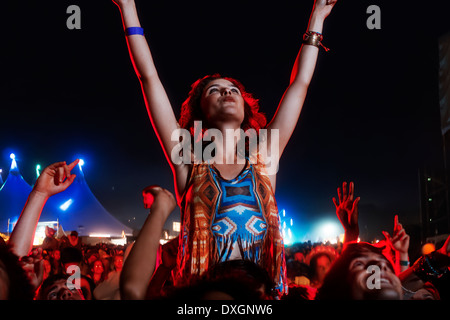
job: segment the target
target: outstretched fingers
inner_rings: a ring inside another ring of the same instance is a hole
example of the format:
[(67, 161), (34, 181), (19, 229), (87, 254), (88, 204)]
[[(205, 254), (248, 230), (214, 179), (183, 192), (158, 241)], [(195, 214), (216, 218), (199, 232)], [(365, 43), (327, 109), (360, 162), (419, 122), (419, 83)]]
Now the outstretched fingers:
[(336, 210), (339, 206), (339, 203), (338, 205), (337, 201), (335, 197), (332, 198), (334, 204), (336, 208)]
[(342, 190), (343, 196), (343, 201), (346, 201), (348, 196), (347, 191), (347, 182), (343, 182)]
[(350, 182), (349, 187), (348, 199), (351, 201), (353, 201), (354, 197), (354, 183), (352, 182)]

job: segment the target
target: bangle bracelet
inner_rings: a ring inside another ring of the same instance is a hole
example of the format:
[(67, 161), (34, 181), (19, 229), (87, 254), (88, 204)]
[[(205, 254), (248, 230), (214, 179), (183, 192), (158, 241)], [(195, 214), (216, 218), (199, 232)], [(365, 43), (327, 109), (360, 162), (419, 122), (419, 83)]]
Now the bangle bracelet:
[(312, 31), (308, 31), (304, 34), (303, 39), (303, 43), (307, 45), (312, 45), (317, 47), (322, 46), (325, 50), (327, 53), (330, 49), (326, 47), (322, 44), (323, 36), (321, 33)]
[(125, 29), (125, 34), (126, 36), (135, 35), (144, 35), (144, 29), (140, 27), (130, 27)]

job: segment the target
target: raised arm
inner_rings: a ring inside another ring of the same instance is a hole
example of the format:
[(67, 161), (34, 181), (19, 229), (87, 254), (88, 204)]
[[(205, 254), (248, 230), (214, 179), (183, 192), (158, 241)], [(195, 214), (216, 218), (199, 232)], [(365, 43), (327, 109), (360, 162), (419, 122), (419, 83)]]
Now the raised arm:
[(405, 271), (409, 266), (409, 255), (408, 253), (410, 240), (410, 236), (406, 232), (402, 225), (398, 220), (398, 215), (395, 215), (394, 222), (394, 229), (392, 237), (387, 231), (381, 231), (385, 237), (387, 242), (394, 251), (395, 253), (396, 272), (399, 273)]
[[(285, 93), (272, 120), (268, 125), (268, 129), (279, 129), (279, 155), (280, 157), (291, 136), (297, 124), (301, 111), (315, 68), (319, 50), (321, 50), (320, 46), (302, 44), (302, 45), (295, 61), (291, 75), (290, 84)], [(325, 20), (338, 0), (316, 0), (310, 18), (307, 32), (313, 32), (322, 34), (323, 24)], [(313, 37), (318, 37), (315, 33)], [(309, 40), (315, 40), (312, 38)]]
[[(148, 113), (155, 132), (157, 136), (172, 170), (177, 169), (183, 165), (175, 166), (171, 160), (171, 151), (178, 143), (178, 141), (171, 141), (172, 132), (178, 128), (178, 124), (171, 105), (164, 88), (160, 80), (153, 61), (152, 55), (145, 36), (138, 34), (134, 34), (126, 36), (130, 57), (137, 75), (140, 81)], [(136, 27), (141, 27), (134, 0), (113, 0), (119, 8), (121, 13), (124, 29)]]
[(46, 167), (37, 180), (30, 194), (22, 212), (9, 240), (9, 244), (13, 252), (20, 257), (28, 255), (32, 247), (36, 228), (43, 208), (49, 197), (67, 189), (75, 179), (76, 174), (71, 174), (71, 171), (79, 161), (78, 159), (68, 165), (64, 162), (58, 162)]
[(337, 190), (338, 196), (338, 201), (333, 196), (333, 201), (335, 205), (336, 209), (336, 214), (343, 227), (345, 232), (344, 241), (344, 245), (348, 243), (353, 241), (357, 241), (359, 236), (359, 225), (358, 220), (359, 216), (358, 209), (358, 204), (360, 200), (360, 197), (354, 198), (354, 183), (350, 182), (348, 189), (347, 186), (347, 182), (343, 182), (342, 189), (338, 188)]
[(144, 224), (137, 239), (132, 248), (125, 262), (121, 273), (120, 284), (120, 290), (122, 299), (127, 300), (141, 300), (145, 299), (149, 284), (155, 269), (156, 259), (161, 234), (166, 220), (175, 207), (176, 202), (172, 194), (168, 191), (159, 187), (156, 187), (151, 191), (154, 196), (154, 201), (151, 207), (151, 211)]

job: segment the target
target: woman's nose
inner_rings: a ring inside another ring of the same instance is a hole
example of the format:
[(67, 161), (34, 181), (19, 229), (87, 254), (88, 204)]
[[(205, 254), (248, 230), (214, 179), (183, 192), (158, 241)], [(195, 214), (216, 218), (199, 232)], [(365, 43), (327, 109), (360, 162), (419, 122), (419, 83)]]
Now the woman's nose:
[(64, 289), (64, 291), (63, 289), (61, 293), (60, 291), (60, 300), (66, 300), (72, 297), (72, 292), (70, 290), (66, 289)]
[(231, 89), (227, 88), (224, 88), (222, 92), (223, 93), (221, 94), (226, 96), (227, 95), (231, 95)]

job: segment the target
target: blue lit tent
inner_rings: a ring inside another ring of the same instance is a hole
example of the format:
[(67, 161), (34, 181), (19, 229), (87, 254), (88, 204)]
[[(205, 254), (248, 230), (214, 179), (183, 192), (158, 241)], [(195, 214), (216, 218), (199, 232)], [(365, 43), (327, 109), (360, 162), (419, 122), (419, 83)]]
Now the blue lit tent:
[(127, 235), (132, 235), (133, 230), (122, 223), (113, 216), (104, 208), (91, 191), (85, 179), (80, 164), (71, 171), (77, 175), (76, 179), (68, 189), (61, 193), (53, 196), (49, 199), (41, 215), (40, 221), (46, 221), (58, 219), (59, 223), (66, 232), (77, 231), (80, 236), (93, 236), (97, 235), (103, 237), (121, 237), (124, 232)]
[[(132, 235), (133, 230), (122, 223), (110, 214), (100, 203), (93, 194), (87, 184), (80, 165), (71, 171), (77, 175), (75, 180), (67, 190), (51, 197), (46, 204), (41, 215), (39, 222), (54, 221), (58, 221), (60, 226), (67, 232), (76, 231), (82, 236), (121, 237), (125, 232), (125, 235)], [(12, 161), (10, 170), (7, 178), (0, 190), (0, 232), (5, 233), (12, 231), (12, 224), (16, 222), (20, 215), (32, 188), (23, 178), (20, 173), (15, 160), (13, 156), (11, 156)]]
[(12, 160), (8, 176), (0, 189), (0, 232), (5, 233), (11, 232), (13, 225), (18, 219), (27, 200), (28, 196), (32, 189), (32, 188), (22, 177), (18, 168), (14, 155), (10, 155)]

